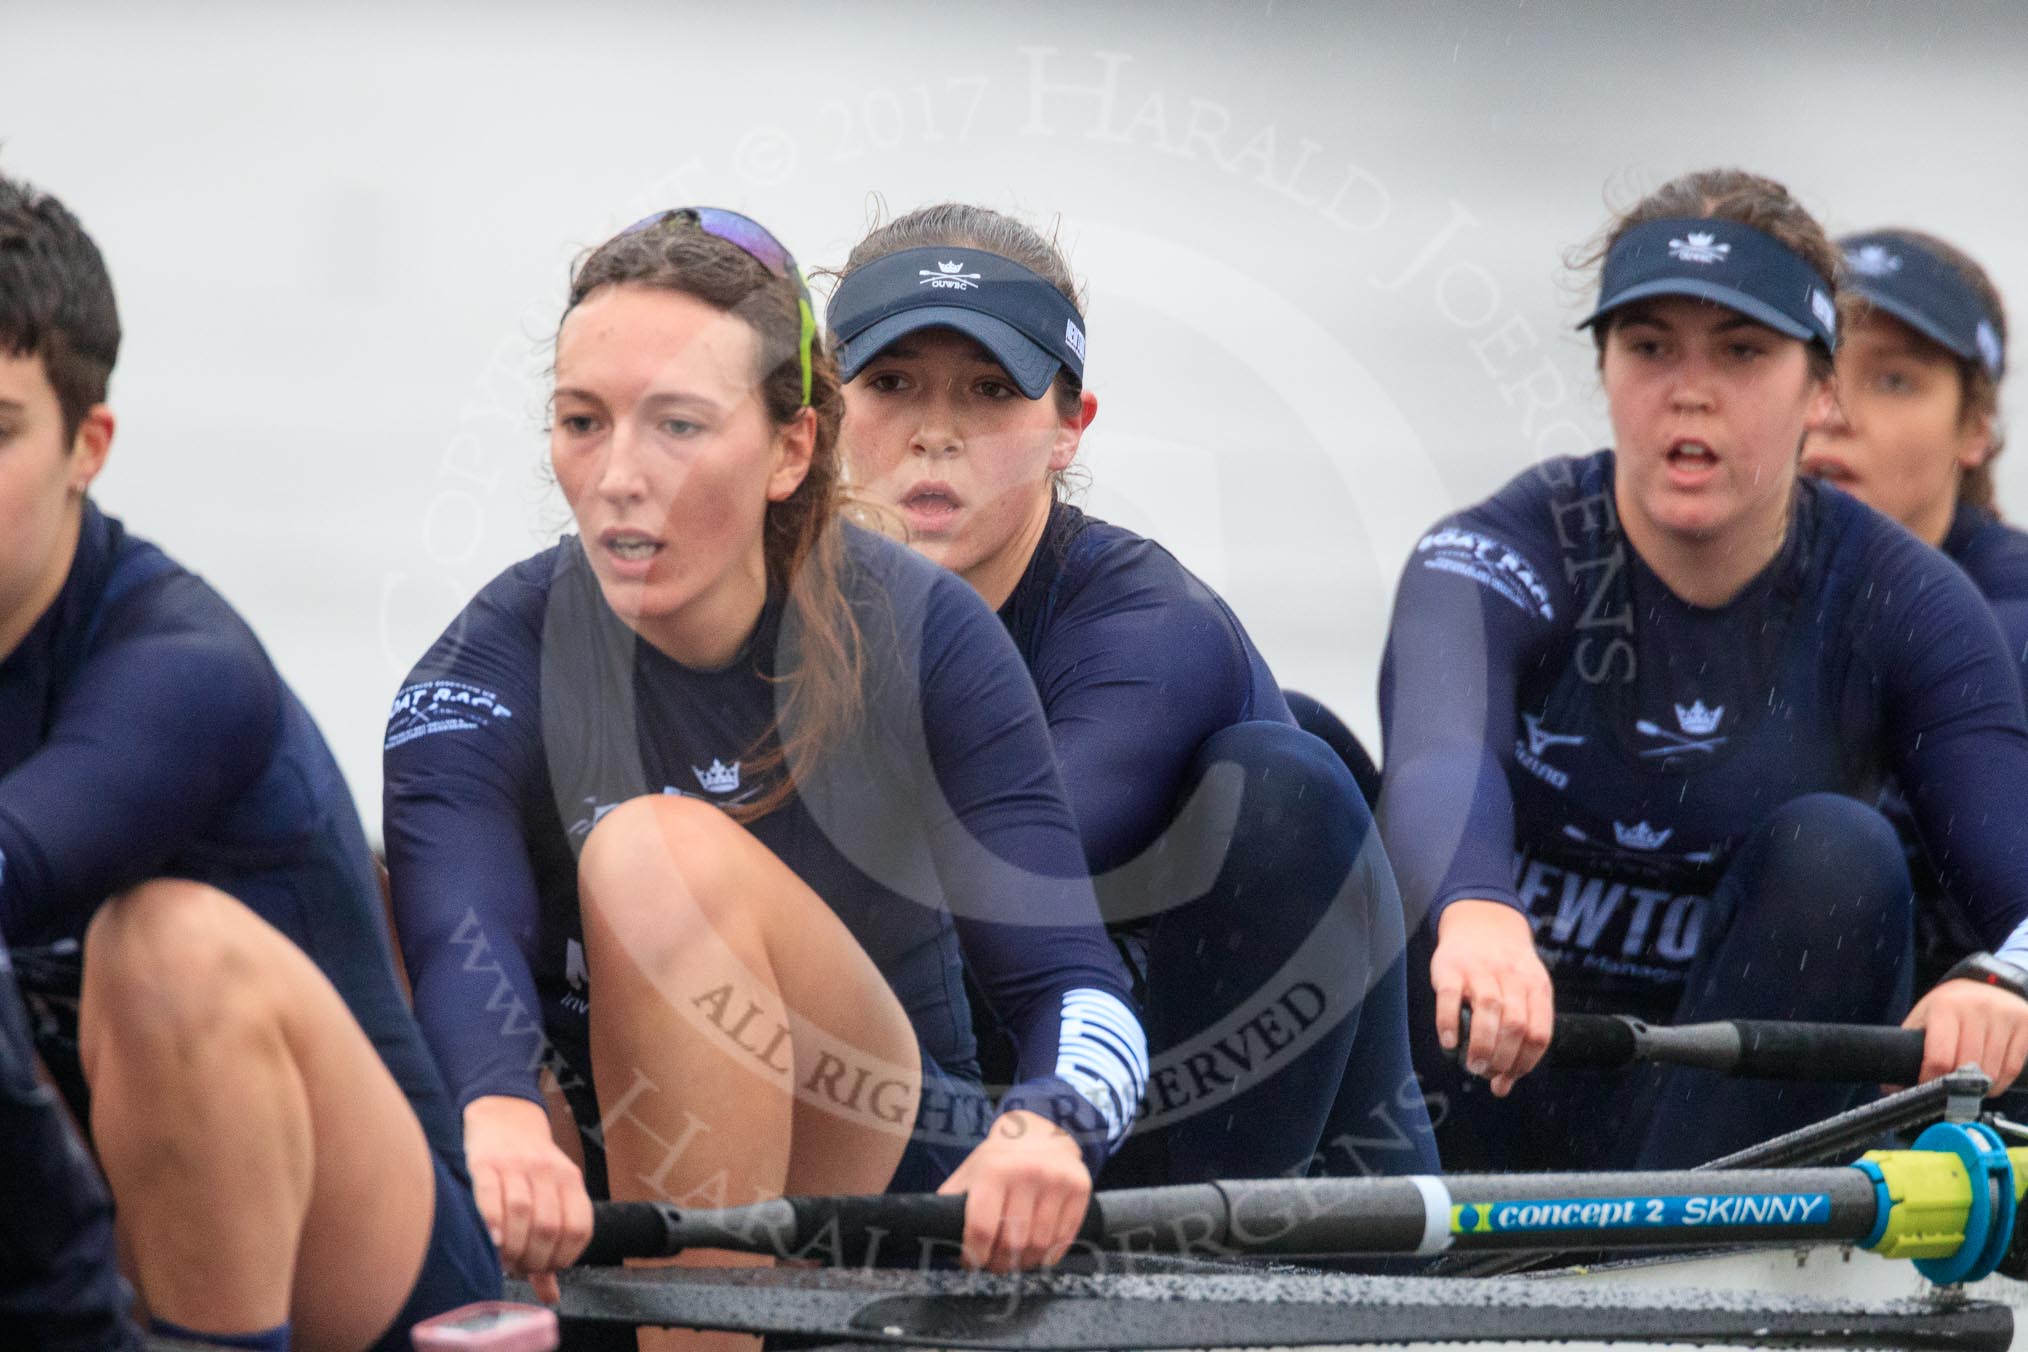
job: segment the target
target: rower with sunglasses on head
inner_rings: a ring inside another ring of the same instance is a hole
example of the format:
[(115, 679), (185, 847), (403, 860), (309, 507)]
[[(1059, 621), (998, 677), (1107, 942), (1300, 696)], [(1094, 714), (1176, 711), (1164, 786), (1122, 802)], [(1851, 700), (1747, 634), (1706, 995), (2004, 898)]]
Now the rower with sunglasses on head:
[[(88, 492), (106, 462), (116, 423), (105, 401), (121, 333), (103, 258), (73, 215), (52, 197), (0, 177), (0, 930), (33, 1019), (38, 1053), (92, 1137), (156, 1332), (238, 1347), (404, 1348), (416, 1320), (498, 1292), (500, 1269), (470, 1195), (452, 1106), (396, 982), (373, 864), (351, 797), (320, 734), (243, 621), (213, 589), (97, 508)], [(97, 1231), (86, 1194), (35, 1211), (44, 1242), (71, 1235), (81, 1260)], [(9, 1174), (31, 1180), (58, 1167), (48, 1113), (35, 1117), (39, 1159), (9, 1152)], [(7, 1121), (34, 1095), (10, 1037)], [(96, 1275), (66, 1295), (103, 1311), (103, 1278)], [(15, 1193), (10, 1213), (29, 1205), (33, 1187)]]
[[(1020, 222), (982, 207), (948, 204), (918, 209), (874, 231), (852, 251), (828, 313), (846, 379), (843, 444), (856, 484), (897, 518), (917, 550), (961, 576), (998, 614), (1036, 680), (1103, 913), (1144, 997), (1155, 1055), (1145, 1123), (1111, 1180), (1156, 1183), (1309, 1171), (1426, 1172), (1436, 1167), (1428, 1120), (1408, 1062), (1400, 901), (1362, 796), (1336, 752), (1297, 727), (1272, 673), (1227, 605), (1157, 543), (1082, 513), (1059, 490), (1098, 406), (1083, 380), (1087, 333), (1074, 282), (1059, 250)], [(1329, 1129), (1335, 1099), (1345, 1130)]]
[[(582, 1126), (592, 1190), (695, 1204), (791, 1193), (968, 1192), (965, 1260), (1002, 1270), (1056, 1261), (1080, 1224), (1093, 1172), (1128, 1129), (1145, 1074), (1144, 1039), (1097, 912), (1032, 685), (1004, 631), (964, 584), (840, 515), (837, 376), (792, 260), (759, 225), (726, 211), (662, 212), (593, 249), (577, 266), (556, 343), (549, 455), (579, 531), (489, 583), (418, 665), (398, 696), (386, 738), (386, 835), (398, 928), (423, 1024), (464, 1111), (475, 1184), (511, 1268), (539, 1275), (569, 1261), (587, 1237), (586, 1184), (551, 1141), (536, 1072), (554, 1072)], [(994, 1105), (980, 1088), (962, 978), (967, 971), (1017, 1035), (1019, 1082)]]
[[(2017, 662), (2028, 663), (2028, 534), (1998, 519), (1991, 465), (2002, 448), (1998, 395), (2005, 372), (2006, 316), (1997, 288), (1975, 260), (1939, 237), (1908, 229), (1881, 229), (1844, 237), (1842, 286), (1852, 303), (1837, 359), (1837, 397), (1830, 417), (1805, 441), (1802, 471), (1835, 484), (1900, 523), (1962, 567), (1992, 607)], [(1985, 947), (1965, 907), (1944, 893), (1935, 868), (1922, 850), (1902, 796), (1891, 792), (1886, 807), (1901, 829), (1917, 884), (1918, 977), (1927, 985)], [(2026, 970), (2004, 974), (2017, 985), (2028, 984)]]
[[(1961, 888), (1984, 946), (2007, 953), (2028, 941), (2028, 862), (2013, 822), (1991, 806), (2028, 796), (2028, 740), (2013, 656), (1976, 588), (1943, 557), (1861, 503), (1796, 473), (1803, 436), (1831, 415), (1838, 252), (1781, 185), (1731, 169), (1677, 178), (1618, 219), (1608, 232), (1592, 329), (1616, 446), (1585, 458), (1546, 460), (1479, 505), (1440, 522), (1418, 543), (1401, 580), (1382, 677), (1387, 774), (1382, 826), (1421, 933), (1417, 1063), (1449, 1108), (1440, 1137), (1453, 1168), (1684, 1167), (1831, 1113), (1858, 1090), (1726, 1080), (1691, 1069), (1601, 1073), (1537, 1069), (1555, 1009), (1627, 1012), (1661, 1023), (1744, 1017), (1926, 1026), (1925, 1079), (1972, 1060), (2004, 1082), (2028, 1055), (2028, 998), (1969, 973), (1941, 982), (1910, 1011), (1911, 886), (1896, 833), (1873, 804), (1891, 774), (1908, 793), (1921, 834)], [(1439, 1049), (1456, 1044), (1461, 1005), (1473, 1011), (1463, 1069), (1492, 1083), (1469, 1082)]]

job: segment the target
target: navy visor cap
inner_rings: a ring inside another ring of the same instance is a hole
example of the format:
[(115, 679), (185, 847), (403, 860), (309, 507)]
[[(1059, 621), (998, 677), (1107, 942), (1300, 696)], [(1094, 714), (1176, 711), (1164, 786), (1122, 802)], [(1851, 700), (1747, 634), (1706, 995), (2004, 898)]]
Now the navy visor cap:
[(1592, 326), (1626, 304), (1651, 297), (1686, 296), (1718, 303), (1778, 332), (1836, 352), (1837, 314), (1831, 286), (1804, 258), (1773, 236), (1739, 222), (1722, 219), (1673, 218), (1646, 222), (1628, 229), (1610, 246), (1602, 268), (1599, 302), (1579, 328)]
[(951, 328), (979, 342), (1005, 370), (1027, 399), (1041, 399), (1059, 369), (1067, 369), (1082, 380), (1086, 347), (1084, 324), (1072, 302), (1046, 279), (1012, 260), (976, 249), (939, 247), (903, 250), (880, 258), (850, 273), (839, 285), (827, 309), (827, 320), (836, 338), (841, 378), (849, 382), (880, 352), (906, 335), (929, 328)]
[(1870, 304), (1905, 323), (1964, 361), (1979, 361), (1995, 380), (2005, 372), (2005, 352), (1998, 319), (1968, 279), (1946, 260), (1899, 231), (1876, 231), (1847, 237), (1838, 242), (1844, 254), (1843, 283)]

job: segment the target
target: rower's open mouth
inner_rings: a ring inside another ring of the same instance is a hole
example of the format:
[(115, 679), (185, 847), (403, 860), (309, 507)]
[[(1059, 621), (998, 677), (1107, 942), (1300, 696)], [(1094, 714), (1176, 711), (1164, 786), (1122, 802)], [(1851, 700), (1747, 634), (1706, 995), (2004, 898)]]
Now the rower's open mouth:
[(955, 516), (963, 507), (962, 499), (948, 485), (940, 483), (917, 484), (900, 498), (900, 507), (912, 517), (922, 522), (941, 522)]
[(1813, 477), (1839, 484), (1849, 484), (1857, 481), (1857, 476), (1849, 465), (1833, 457), (1805, 455), (1802, 465), (1803, 472)]
[(599, 541), (601, 547), (612, 557), (620, 562), (639, 563), (651, 559), (663, 549), (662, 543), (653, 537), (641, 532), (619, 529), (602, 532)]
[(1686, 439), (1673, 444), (1666, 455), (1670, 467), (1693, 471), (1712, 469), (1716, 467), (1718, 460), (1717, 454), (1708, 444), (1698, 440)]

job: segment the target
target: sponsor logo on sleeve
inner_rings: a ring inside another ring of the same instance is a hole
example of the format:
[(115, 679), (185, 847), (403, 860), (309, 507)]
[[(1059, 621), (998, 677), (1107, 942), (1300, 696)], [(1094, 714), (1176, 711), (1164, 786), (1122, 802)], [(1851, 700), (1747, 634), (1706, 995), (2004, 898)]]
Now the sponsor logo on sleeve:
[(1555, 618), (1550, 593), (1528, 561), (1522, 555), (1499, 540), (1459, 527), (1446, 527), (1423, 536), (1415, 548), (1425, 568), (1470, 578), (1546, 621)]
[(496, 693), (456, 679), (433, 679), (405, 686), (396, 696), (389, 715), (384, 750), (391, 750), (422, 737), (442, 732), (477, 730), (514, 717), (512, 710), (502, 702)]

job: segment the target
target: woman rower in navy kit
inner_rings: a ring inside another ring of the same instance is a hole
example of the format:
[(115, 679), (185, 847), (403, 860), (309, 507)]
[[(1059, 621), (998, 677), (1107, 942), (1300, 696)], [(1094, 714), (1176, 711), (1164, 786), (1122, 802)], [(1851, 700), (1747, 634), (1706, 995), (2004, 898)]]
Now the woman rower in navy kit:
[[(2014, 660), (1989, 609), (1962, 572), (1881, 515), (1796, 473), (1803, 436), (1831, 416), (1838, 254), (1817, 224), (1779, 184), (1732, 169), (1675, 179), (1614, 222), (1603, 250), (1598, 304), (1590, 318), (1615, 448), (1532, 468), (1485, 502), (1438, 523), (1419, 543), (1402, 577), (1382, 677), (1387, 779), (1382, 824), (1414, 920), (1426, 921), (1416, 977), (1418, 1069), (1448, 1100), (1442, 1140), (1451, 1167), (1682, 1167), (1835, 1111), (1856, 1091), (1833, 1086), (1771, 1086), (1676, 1069), (1598, 1074), (1537, 1069), (1556, 1009), (1630, 1012), (1661, 1023), (1732, 1017), (1907, 1023), (1927, 1029), (1924, 1079), (1971, 1060), (2005, 1083), (2028, 1056), (2028, 1000), (2006, 959), (2028, 949), (2028, 846), (1992, 805), (2028, 794), (2028, 742)], [(1906, 790), (1923, 836), (1971, 907), (1983, 949), (1910, 1008), (1910, 883), (1895, 831), (1873, 805), (1890, 773)], [(1462, 1071), (1446, 1060), (1466, 1005), (1474, 1013)]]
[[(89, 490), (109, 455), (115, 424), (105, 396), (121, 339), (117, 307), (102, 257), (75, 217), (52, 197), (0, 177), (0, 929), (33, 1019), (38, 1054), (91, 1134), (155, 1332), (243, 1348), (404, 1348), (418, 1319), (499, 1292), (500, 1269), (470, 1194), (452, 1106), (397, 984), (371, 857), (350, 794), (320, 733), (244, 622), (212, 588), (96, 507)], [(47, 1210), (45, 1239), (92, 1234), (87, 1192)], [(66, 1281), (57, 1294), (104, 1309), (105, 1285)], [(59, 1134), (41, 1114), (43, 1150)], [(14, 1094), (33, 1099), (13, 1064)]]
[[(1838, 395), (1830, 419), (1810, 433), (1804, 447), (1802, 471), (1835, 484), (1900, 523), (1963, 568), (1993, 609), (2017, 662), (2028, 664), (2028, 534), (1999, 519), (1992, 463), (2002, 447), (1998, 397), (2006, 368), (2007, 322), (2000, 294), (1982, 267), (1962, 250), (1934, 235), (1908, 229), (1881, 229), (1842, 238), (1844, 289), (1854, 302), (1838, 356)], [(1925, 987), (1982, 945), (1966, 907), (1944, 892), (1899, 794), (1891, 792), (1885, 806), (1902, 831), (1916, 885), (1917, 979)]]
[(1057, 491), (1098, 408), (1083, 379), (1087, 334), (1076, 287), (1060, 251), (1018, 220), (979, 206), (926, 206), (875, 230), (851, 252), (828, 313), (847, 383), (843, 444), (856, 484), (900, 520), (915, 548), (965, 579), (998, 613), (1036, 680), (1101, 906), (1145, 1001), (1156, 1055), (1146, 1123), (1115, 1179), (1156, 1183), (1309, 1171), (1420, 1172), (1436, 1168), (1427, 1118), (1407, 1060), (1400, 900), (1359, 789), (1334, 751), (1296, 726), (1273, 674), (1228, 606), (1157, 543), (1082, 513)]
[[(1000, 1270), (1055, 1262), (1076, 1233), (1097, 1167), (1125, 1134), (1146, 1077), (1145, 1045), (1117, 956), (1104, 938), (1033, 687), (995, 618), (962, 583), (840, 515), (837, 378), (794, 262), (770, 233), (739, 214), (699, 207), (658, 213), (594, 249), (577, 266), (556, 344), (550, 459), (579, 531), (487, 585), (414, 670), (396, 702), (386, 741), (386, 831), (395, 911), (420, 1019), (463, 1111), (475, 1187), (511, 1267), (547, 1281), (586, 1241), (589, 1193), (705, 1203), (793, 1193), (945, 1190), (967, 1193), (965, 1260)], [(979, 1084), (962, 976), (968, 970), (1017, 1035), (1019, 1082), (995, 1103)], [(537, 1079), (544, 1065), (564, 1083), (587, 1144), (588, 1181), (552, 1142)]]

